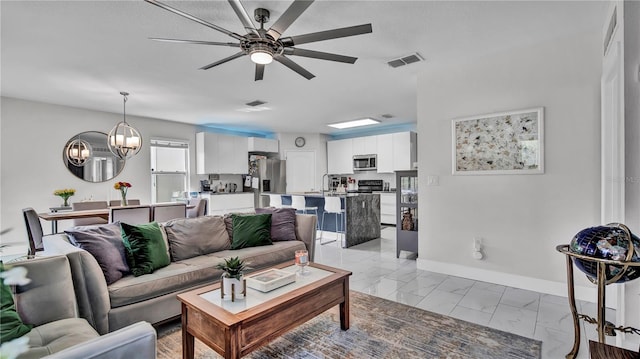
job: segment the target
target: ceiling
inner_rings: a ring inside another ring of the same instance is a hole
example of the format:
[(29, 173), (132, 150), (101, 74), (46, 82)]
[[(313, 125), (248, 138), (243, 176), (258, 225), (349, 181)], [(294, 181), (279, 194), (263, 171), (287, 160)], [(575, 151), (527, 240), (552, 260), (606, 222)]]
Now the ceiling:
[[(246, 56), (207, 70), (198, 70), (203, 66), (236, 53), (237, 48), (157, 42), (147, 38), (154, 37), (233, 42), (231, 37), (142, 1), (1, 1), (1, 95), (5, 96), (108, 112), (122, 113), (121, 91), (130, 92), (126, 114), (239, 130), (341, 134), (326, 124), (371, 116), (381, 120), (380, 128), (415, 124), (417, 116), (416, 96), (417, 74), (431, 66), (470, 61), (477, 57), (583, 32), (600, 30), (607, 3), (590, 1), (490, 1), (315, 1), (282, 36), (288, 36), (368, 23), (372, 23), (374, 33), (301, 45), (302, 48), (359, 57), (354, 65), (293, 56), (293, 60), (317, 76), (309, 81), (277, 62), (267, 65), (263, 81), (254, 82), (254, 66)], [(169, 5), (234, 32), (244, 34), (243, 27), (227, 1), (163, 1)], [(271, 11), (271, 25), (292, 1), (246, 1), (242, 3), (251, 17), (255, 8), (262, 7)], [(393, 69), (386, 62), (417, 52), (427, 61)], [(256, 100), (266, 101), (267, 111), (247, 112), (245, 103)], [(382, 114), (392, 114), (393, 118), (382, 118)]]

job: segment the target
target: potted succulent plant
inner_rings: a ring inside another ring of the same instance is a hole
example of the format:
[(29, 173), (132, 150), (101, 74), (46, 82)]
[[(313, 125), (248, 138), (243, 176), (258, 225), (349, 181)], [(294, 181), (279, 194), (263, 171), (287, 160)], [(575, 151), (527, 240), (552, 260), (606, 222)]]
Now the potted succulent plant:
[(224, 259), (224, 262), (218, 264), (217, 268), (223, 270), (221, 288), (221, 297), (224, 299), (230, 299), (234, 302), (236, 298), (244, 297), (246, 293), (246, 283), (243, 277), (244, 270), (249, 269), (246, 265), (244, 260), (240, 260), (238, 256)]

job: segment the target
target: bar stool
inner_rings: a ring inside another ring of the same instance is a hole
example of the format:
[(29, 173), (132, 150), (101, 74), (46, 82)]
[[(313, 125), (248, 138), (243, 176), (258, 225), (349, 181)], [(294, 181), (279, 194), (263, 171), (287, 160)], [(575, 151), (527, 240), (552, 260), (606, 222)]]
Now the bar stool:
[(289, 208), (290, 206), (282, 204), (282, 197), (281, 195), (273, 194), (269, 194), (269, 200), (270, 198), (269, 204), (271, 207), (280, 208)]
[(340, 227), (343, 227), (343, 216), (346, 210), (342, 209), (341, 198), (339, 197), (325, 197), (324, 212), (323, 211), (321, 232), (319, 240), (321, 245), (330, 243), (335, 241), (338, 239), (322, 242), (322, 236), (323, 232), (322, 228), (324, 227), (325, 221), (324, 217), (327, 213), (331, 214), (335, 214), (336, 230), (336, 239), (339, 233), (344, 233), (344, 229), (339, 229), (338, 222), (338, 214), (341, 218), (340, 223)]
[[(309, 211), (314, 211), (314, 212), (317, 218), (318, 211), (318, 207), (316, 206), (307, 206), (306, 201), (306, 197), (298, 195), (292, 195), (291, 198), (292, 198), (292, 202), (291, 207), (296, 209), (296, 211), (302, 211), (304, 215), (305, 214), (308, 214)], [(316, 222), (316, 229), (320, 229), (319, 227), (319, 223), (317, 220)]]

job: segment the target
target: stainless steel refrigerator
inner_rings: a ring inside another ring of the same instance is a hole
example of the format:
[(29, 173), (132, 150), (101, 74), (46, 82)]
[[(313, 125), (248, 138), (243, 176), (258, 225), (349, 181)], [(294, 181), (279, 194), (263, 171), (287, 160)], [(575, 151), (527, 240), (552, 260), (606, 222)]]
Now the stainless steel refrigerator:
[(282, 194), (286, 193), (286, 162), (282, 160), (270, 158), (261, 158), (254, 161), (250, 161), (250, 173), (252, 173), (252, 190), (254, 193), (254, 204), (256, 208), (266, 207), (269, 203), (269, 197), (261, 195), (271, 193), (278, 194)]

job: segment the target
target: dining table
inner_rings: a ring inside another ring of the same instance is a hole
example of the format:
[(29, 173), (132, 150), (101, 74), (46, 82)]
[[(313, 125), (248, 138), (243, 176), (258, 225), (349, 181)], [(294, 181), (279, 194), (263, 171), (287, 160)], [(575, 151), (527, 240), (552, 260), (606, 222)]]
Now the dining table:
[[(51, 222), (51, 233), (54, 234), (58, 233), (58, 221), (63, 220), (69, 220), (85, 218), (91, 218), (98, 217), (103, 219), (108, 220), (110, 211), (109, 208), (100, 208), (102, 209), (81, 210), (59, 211), (55, 211), (38, 213), (39, 218), (47, 221)], [(195, 205), (187, 205), (186, 209), (195, 208)]]

